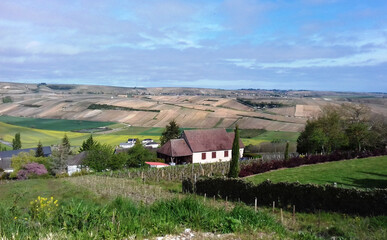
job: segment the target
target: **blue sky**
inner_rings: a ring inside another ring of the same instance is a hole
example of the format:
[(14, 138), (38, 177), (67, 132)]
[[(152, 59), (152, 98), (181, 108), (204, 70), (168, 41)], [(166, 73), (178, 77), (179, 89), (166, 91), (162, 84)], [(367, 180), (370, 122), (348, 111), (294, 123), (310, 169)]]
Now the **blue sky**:
[(96, 84), (135, 87), (203, 87), (229, 89), (250, 88), (273, 89), (296, 89), (387, 92), (387, 1), (293, 0), (263, 1), (258, 0), (194, 1), (164, 0), (120, 0), (0, 0), (0, 81), (8, 82)]

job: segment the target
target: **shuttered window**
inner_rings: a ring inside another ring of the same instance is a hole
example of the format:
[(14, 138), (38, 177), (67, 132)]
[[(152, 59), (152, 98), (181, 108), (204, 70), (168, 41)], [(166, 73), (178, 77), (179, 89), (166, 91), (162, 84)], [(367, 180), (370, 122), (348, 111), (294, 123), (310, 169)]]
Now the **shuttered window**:
[(206, 153), (202, 153), (202, 160), (205, 160), (206, 158)]
[(212, 152), (212, 158), (216, 158), (216, 152)]
[(228, 151), (224, 151), (224, 157), (228, 157), (229, 153), (228, 155)]

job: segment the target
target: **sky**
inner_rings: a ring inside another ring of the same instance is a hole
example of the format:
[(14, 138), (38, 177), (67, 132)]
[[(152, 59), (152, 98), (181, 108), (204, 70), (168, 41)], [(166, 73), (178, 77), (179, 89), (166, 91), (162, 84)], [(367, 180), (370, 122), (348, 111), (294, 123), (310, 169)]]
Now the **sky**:
[(188, 87), (234, 89), (248, 88), (267, 89), (296, 89), (371, 92), (387, 92), (387, 1), (383, 0), (280, 0), (276, 1), (246, 0), (185, 0), (0, 0), (0, 82), (89, 84), (134, 87)]

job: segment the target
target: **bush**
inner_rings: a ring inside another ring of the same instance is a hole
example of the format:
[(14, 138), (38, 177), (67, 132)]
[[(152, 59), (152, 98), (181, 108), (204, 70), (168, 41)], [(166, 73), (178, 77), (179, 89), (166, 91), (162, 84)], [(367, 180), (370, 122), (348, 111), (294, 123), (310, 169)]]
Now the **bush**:
[(258, 204), (269, 206), (275, 201), (277, 207), (286, 208), (295, 205), (298, 211), (310, 212), (321, 209), (322, 210), (346, 213), (350, 214), (371, 215), (387, 215), (387, 207), (385, 203), (387, 200), (387, 189), (362, 190), (339, 188), (329, 185), (324, 186), (311, 184), (289, 183), (283, 182), (277, 183), (273, 183), (268, 180), (258, 185), (238, 179), (220, 178), (202, 178), (197, 181), (195, 185), (188, 180), (183, 180), (183, 192), (190, 192), (195, 190), (197, 194), (206, 195), (210, 197), (215, 196), (223, 198), (227, 197), (231, 200), (240, 200), (248, 204), (254, 204), (255, 198), (257, 198)]
[(28, 163), (22, 167), (22, 169), (17, 172), (17, 178), (20, 180), (26, 180), (24, 179), (39, 177), (39, 176), (44, 177), (48, 176), (48, 174), (47, 170), (43, 164), (33, 163)]

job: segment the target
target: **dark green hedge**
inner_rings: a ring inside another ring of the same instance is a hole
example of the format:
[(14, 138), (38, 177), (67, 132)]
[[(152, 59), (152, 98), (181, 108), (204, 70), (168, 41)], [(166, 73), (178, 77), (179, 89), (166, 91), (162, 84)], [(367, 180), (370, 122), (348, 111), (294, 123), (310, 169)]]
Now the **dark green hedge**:
[(363, 215), (387, 215), (387, 189), (362, 190), (354, 189), (339, 188), (329, 185), (324, 186), (312, 184), (288, 183), (284, 182), (278, 183), (273, 183), (268, 180), (258, 185), (238, 179), (218, 178), (201, 178), (194, 184), (189, 180), (183, 181), (183, 192), (195, 192), (201, 195), (205, 194), (209, 197), (216, 196), (222, 198), (228, 197), (231, 200), (239, 200), (253, 205), (256, 197), (259, 205), (271, 206), (274, 200), (277, 206), (283, 208), (291, 208), (292, 204), (296, 206), (297, 211), (308, 212), (321, 210)]

